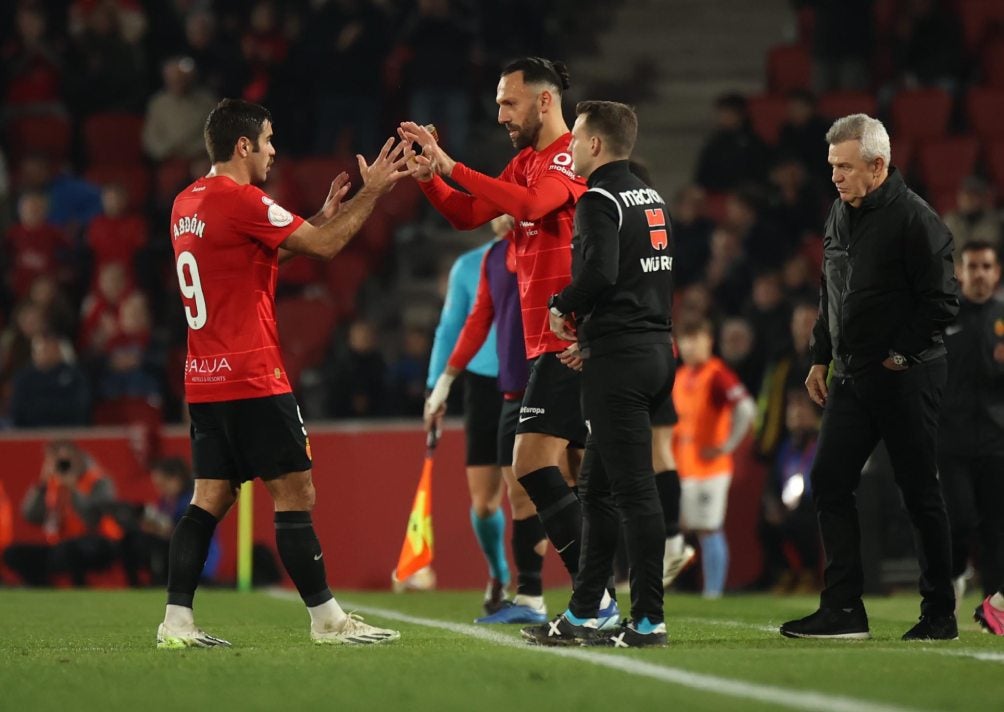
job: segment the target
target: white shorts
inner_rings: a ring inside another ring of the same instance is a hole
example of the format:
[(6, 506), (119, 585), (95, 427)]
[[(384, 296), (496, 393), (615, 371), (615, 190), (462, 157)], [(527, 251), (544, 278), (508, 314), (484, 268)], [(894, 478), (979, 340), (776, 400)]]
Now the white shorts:
[(682, 529), (689, 531), (717, 531), (723, 527), (730, 484), (732, 477), (730, 473), (715, 476), (696, 478), (681, 477), (681, 500), (680, 505), (681, 519), (680, 524)]

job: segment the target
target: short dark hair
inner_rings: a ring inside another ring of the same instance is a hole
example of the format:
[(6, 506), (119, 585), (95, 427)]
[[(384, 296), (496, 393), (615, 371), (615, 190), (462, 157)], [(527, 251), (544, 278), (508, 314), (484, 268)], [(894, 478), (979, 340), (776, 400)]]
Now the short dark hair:
[(567, 67), (564, 63), (540, 57), (526, 57), (512, 61), (502, 69), (501, 76), (506, 76), (519, 71), (523, 72), (523, 79), (526, 84), (543, 83), (553, 86), (559, 95), (564, 91), (570, 88), (570, 79)]
[(711, 320), (705, 317), (686, 320), (679, 325), (678, 332), (679, 337), (690, 337), (701, 333), (705, 333), (714, 338), (715, 328)]
[(237, 99), (224, 99), (209, 113), (204, 130), (204, 138), (211, 163), (227, 161), (232, 157), (235, 146), (241, 137), (248, 138), (256, 146), (265, 122), (272, 120), (270, 112), (261, 105)]
[(613, 154), (625, 157), (630, 155), (636, 141), (638, 128), (637, 116), (632, 108), (622, 103), (609, 101), (590, 100), (578, 102), (576, 106), (576, 114), (586, 116), (585, 125), (603, 136), (607, 141)]
[(991, 250), (995, 256), (996, 261), (998, 259), (996, 246), (985, 240), (979, 239), (966, 242), (961, 247), (960, 255), (971, 252), (978, 252), (986, 250)]

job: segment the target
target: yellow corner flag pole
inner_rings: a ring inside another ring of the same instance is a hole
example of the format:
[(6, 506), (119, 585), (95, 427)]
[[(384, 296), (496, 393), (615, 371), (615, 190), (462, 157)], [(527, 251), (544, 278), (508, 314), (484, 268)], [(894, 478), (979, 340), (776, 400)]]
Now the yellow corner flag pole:
[(238, 591), (247, 592), (252, 589), (252, 553), (253, 531), (253, 481), (243, 482), (238, 500), (237, 572), (237, 585)]

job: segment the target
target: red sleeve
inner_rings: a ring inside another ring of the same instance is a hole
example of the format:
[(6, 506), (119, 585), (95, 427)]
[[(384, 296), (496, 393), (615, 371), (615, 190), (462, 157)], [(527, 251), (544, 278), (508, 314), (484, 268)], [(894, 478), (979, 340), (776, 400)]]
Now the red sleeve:
[(236, 230), (253, 238), (270, 248), (275, 249), (304, 222), (302, 218), (286, 210), (255, 186), (247, 186), (239, 192), (240, 209), (233, 211), (233, 223)]
[(517, 220), (536, 220), (556, 210), (565, 204), (572, 193), (565, 176), (559, 172), (548, 172), (532, 186), (526, 187), (506, 180), (493, 178), (469, 168), (461, 163), (456, 163), (450, 177), (472, 194), (494, 206), (499, 212), (511, 215)]
[(748, 395), (745, 387), (734, 372), (722, 363), (713, 375), (711, 382), (711, 396), (715, 403), (721, 406), (729, 404), (735, 404)]
[(500, 211), (485, 201), (474, 196), (452, 188), (440, 176), (435, 176), (431, 181), (419, 182), (420, 187), (431, 203), (450, 223), (455, 228), (461, 230), (469, 230), (480, 226), (500, 215)]
[(494, 317), (494, 306), (488, 282), (486, 265), (488, 257), (491, 253), (491, 248), (486, 252), (482, 262), (480, 277), (474, 303), (466, 319), (455, 346), (447, 362), (449, 366), (462, 371), (478, 352), (488, 337)]

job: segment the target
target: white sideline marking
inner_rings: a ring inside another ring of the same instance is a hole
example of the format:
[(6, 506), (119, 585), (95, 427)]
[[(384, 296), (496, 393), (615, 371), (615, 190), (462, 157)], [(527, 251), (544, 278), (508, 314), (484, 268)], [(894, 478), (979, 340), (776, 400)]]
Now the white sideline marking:
[[(529, 645), (520, 639), (495, 632), (484, 626), (469, 625), (409, 615), (394, 610), (367, 606), (356, 606), (347, 601), (339, 601), (344, 608), (362, 611), (384, 618), (421, 626), (439, 629), (502, 646), (577, 660), (631, 674), (706, 692), (767, 703), (790, 708), (829, 712), (916, 712), (916, 708), (883, 704), (876, 701), (818, 692), (796, 690), (705, 674), (646, 662), (638, 659), (579, 649), (536, 646)], [(301, 601), (296, 593), (285, 591), (269, 591), (268, 595), (285, 600)]]

